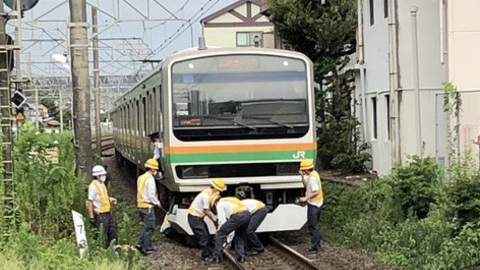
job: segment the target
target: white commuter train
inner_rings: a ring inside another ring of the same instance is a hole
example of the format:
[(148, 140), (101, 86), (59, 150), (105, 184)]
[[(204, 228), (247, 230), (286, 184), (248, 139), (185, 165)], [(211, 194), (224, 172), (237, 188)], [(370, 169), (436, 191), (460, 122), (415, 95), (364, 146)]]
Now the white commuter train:
[[(145, 160), (152, 157), (152, 145), (148, 135), (158, 131), (162, 145), (161, 161), (165, 178), (158, 182), (162, 203), (169, 207), (168, 219), (177, 231), (192, 235), (187, 222), (187, 210), (190, 203), (198, 192), (207, 187), (214, 177), (224, 178), (229, 188), (222, 195), (234, 195), (240, 190), (265, 202), (270, 211), (257, 232), (299, 230), (306, 223), (306, 209), (296, 204), (295, 199), (303, 194), (304, 190), (298, 172), (301, 158), (316, 158), (316, 135), (313, 72), (313, 63), (304, 55), (297, 52), (274, 49), (254, 48), (215, 48), (211, 49), (190, 49), (175, 54), (162, 61), (154, 71), (140, 81), (128, 92), (116, 101), (112, 113), (116, 156), (119, 161), (128, 161), (142, 169)], [(214, 226), (209, 223), (210, 231), (214, 234)]]

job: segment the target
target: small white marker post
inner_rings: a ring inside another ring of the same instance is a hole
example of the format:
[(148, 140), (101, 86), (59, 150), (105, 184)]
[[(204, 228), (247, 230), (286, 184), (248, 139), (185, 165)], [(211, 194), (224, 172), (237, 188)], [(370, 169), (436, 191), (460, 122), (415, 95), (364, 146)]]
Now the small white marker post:
[(84, 222), (83, 220), (83, 216), (81, 214), (77, 212), (72, 210), (72, 216), (74, 224), (77, 243), (77, 244), (79, 248), (80, 257), (82, 258), (86, 254), (88, 245), (87, 244), (87, 240)]

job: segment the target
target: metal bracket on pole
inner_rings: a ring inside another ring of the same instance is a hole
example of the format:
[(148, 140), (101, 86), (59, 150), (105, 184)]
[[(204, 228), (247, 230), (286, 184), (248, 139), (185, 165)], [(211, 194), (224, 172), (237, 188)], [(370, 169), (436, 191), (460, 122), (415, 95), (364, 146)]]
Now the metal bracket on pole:
[(89, 24), (86, 22), (71, 22), (66, 25), (70, 28), (78, 27), (79, 28), (89, 28)]

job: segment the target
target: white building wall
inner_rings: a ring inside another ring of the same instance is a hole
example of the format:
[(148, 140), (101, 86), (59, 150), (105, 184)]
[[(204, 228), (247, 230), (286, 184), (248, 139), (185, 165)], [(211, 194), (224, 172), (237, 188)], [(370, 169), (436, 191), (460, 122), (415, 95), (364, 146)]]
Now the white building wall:
[[(440, 61), (440, 24), (439, 1), (397, 0), (398, 46), (399, 98), (399, 123), (400, 135), (399, 142), (403, 162), (409, 155), (417, 154), (417, 132), (414, 87), (413, 80), (412, 28), (411, 9), (413, 5), (418, 7), (417, 18), (418, 36), (421, 115), (421, 127), (422, 139), (425, 144), (424, 154), (434, 156), (445, 153), (445, 140), (436, 135), (444, 133), (445, 123), (436, 120), (443, 117), (437, 117), (442, 111), (437, 102), (442, 99), (442, 83), (446, 81), (446, 74), (445, 67)], [(370, 25), (370, 0), (363, 0), (363, 25), (365, 65), (366, 70), (365, 77), (367, 117), (368, 133), (366, 137), (372, 148), (373, 168), (381, 174), (388, 174), (392, 168), (391, 157), (391, 148), (388, 124), (389, 107), (387, 96), (389, 97), (389, 56), (388, 19), (384, 15), (384, 0), (373, 0), (374, 18), (374, 24)], [(374, 102), (373, 97), (376, 101), (376, 139), (374, 132)], [(357, 98), (360, 98), (361, 88), (357, 85), (356, 90)], [(361, 81), (357, 78), (357, 82)]]
[[(478, 106), (480, 99), (480, 79), (478, 67), (480, 60), (480, 0), (456, 0), (454, 1), (448, 1), (448, 43), (449, 79), (457, 88), (462, 94), (462, 109), (460, 121), (460, 150), (463, 153), (470, 149), (474, 154), (478, 154), (478, 146), (472, 143), (480, 133), (480, 106)], [(452, 125), (456, 121), (452, 119)]]
[[(383, 1), (374, 0), (374, 21), (371, 25), (370, 16), (369, 1), (363, 1), (363, 9), (364, 13), (363, 17), (364, 47), (364, 68), (366, 69), (365, 76), (365, 99), (361, 99), (361, 85), (356, 85), (357, 99), (366, 104), (366, 117), (363, 121), (367, 126), (366, 141), (370, 143), (371, 147), (371, 153), (373, 157), (384, 157), (383, 159), (375, 158), (372, 161), (374, 169), (380, 172), (387, 170), (390, 166), (390, 145), (387, 132), (388, 128), (387, 115), (387, 106), (385, 102), (385, 95), (388, 94), (389, 86), (388, 53), (388, 23), (383, 14)], [(373, 98), (376, 100), (376, 139), (374, 132), (374, 126), (375, 120)]]

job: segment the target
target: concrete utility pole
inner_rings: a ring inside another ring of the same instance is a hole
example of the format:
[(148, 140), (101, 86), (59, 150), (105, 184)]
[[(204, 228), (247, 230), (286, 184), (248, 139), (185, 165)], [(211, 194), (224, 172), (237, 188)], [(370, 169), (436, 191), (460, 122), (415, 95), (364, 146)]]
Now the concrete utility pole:
[(416, 123), (417, 147), (417, 153), (420, 157), (422, 153), (422, 148), (421, 115), (420, 96), (419, 73), (419, 63), (418, 46), (417, 23), (417, 14), (418, 8), (415, 6), (411, 8), (412, 32), (413, 66), (414, 91), (415, 95), (414, 97), (415, 101)]
[(92, 26), (93, 40), (92, 38), (93, 46), (93, 58), (94, 76), (95, 114), (95, 119), (96, 151), (101, 155), (101, 128), (100, 123), (101, 125), (100, 112), (100, 86), (99, 63), (99, 51), (98, 47), (99, 47), (98, 37), (97, 32), (98, 34), (98, 29), (97, 8), (92, 6)]
[(81, 174), (86, 181), (91, 178), (92, 160), (91, 133), (90, 118), (90, 94), (89, 83), (88, 60), (88, 26), (86, 18), (86, 0), (69, 0), (70, 16), (70, 21), (69, 25), (70, 31), (71, 77), (72, 75), (73, 99), (74, 139), (75, 148), (76, 168), (77, 174)]

